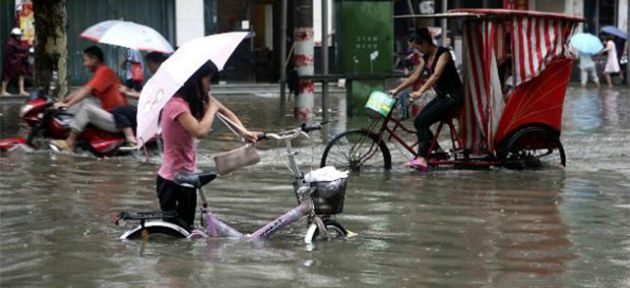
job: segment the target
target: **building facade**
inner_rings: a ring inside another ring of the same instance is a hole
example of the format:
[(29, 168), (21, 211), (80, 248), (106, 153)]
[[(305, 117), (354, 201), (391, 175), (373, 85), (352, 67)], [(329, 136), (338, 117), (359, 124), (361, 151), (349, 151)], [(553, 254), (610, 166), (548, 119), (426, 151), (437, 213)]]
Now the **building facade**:
[(628, 31), (628, 0), (565, 0), (549, 1), (540, 0), (536, 1), (531, 1), (531, 9), (534, 10), (572, 14), (585, 17), (586, 22), (577, 27), (577, 32), (586, 32), (598, 35), (598, 31), (604, 26), (610, 25), (615, 26), (624, 31)]
[[(68, 16), (71, 20), (68, 27), (69, 75), (73, 84), (80, 84), (89, 77), (78, 56), (84, 47), (93, 44), (78, 36), (83, 29), (102, 20), (121, 19), (133, 21), (153, 27), (165, 36), (174, 46), (178, 46), (192, 39), (216, 33), (235, 31), (250, 31), (254, 37), (246, 39), (237, 49), (222, 72), (221, 79), (230, 82), (277, 82), (283, 65), (279, 51), (281, 36), (280, 21), (282, 0), (142, 0), (126, 1), (104, 0), (90, 0), (88, 1), (68, 1)], [(504, 8), (510, 5), (523, 9), (565, 13), (584, 16), (588, 21), (578, 27), (578, 32), (584, 31), (596, 34), (604, 25), (613, 25), (627, 31), (628, 23), (628, 0), (447, 0), (448, 9), (459, 8)], [(437, 12), (442, 11), (442, 0), (392, 0), (395, 15), (419, 13), (422, 7), (430, 6)], [(437, 21), (394, 21), (394, 34), (397, 40), (397, 51), (404, 50), (404, 38), (414, 26), (440, 26)], [(319, 44), (321, 40), (321, 1), (313, 0), (314, 35), (315, 45), (315, 73), (319, 72), (321, 48)], [(329, 4), (329, 33), (331, 71), (335, 72), (337, 61), (335, 52), (335, 3), (341, 0), (327, 0)], [(294, 17), (294, 1), (288, 0), (289, 10), (287, 22), (287, 53), (291, 52)], [(104, 46), (109, 65), (119, 70), (120, 58), (123, 53), (122, 49)], [(15, 18), (2, 17), (2, 27), (5, 31), (11, 24), (5, 22), (15, 22)], [(459, 28), (455, 25), (449, 28), (449, 33), (457, 34)], [(10, 4), (3, 4), (3, 10), (11, 11)]]

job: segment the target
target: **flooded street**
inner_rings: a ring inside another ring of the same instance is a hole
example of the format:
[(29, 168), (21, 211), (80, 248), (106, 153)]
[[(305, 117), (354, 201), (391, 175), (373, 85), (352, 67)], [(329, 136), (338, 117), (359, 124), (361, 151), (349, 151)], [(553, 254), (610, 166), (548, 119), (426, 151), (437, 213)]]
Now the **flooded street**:
[[(482, 287), (630, 287), (630, 98), (628, 89), (600, 90), (570, 87), (565, 102), (561, 140), (567, 154), (567, 166), (533, 171), (516, 171), (504, 169), (472, 170), (443, 169), (424, 174), (402, 168), (402, 157), (394, 159), (394, 169), (388, 173), (363, 173), (349, 178), (344, 211), (336, 220), (359, 235), (350, 239), (304, 245), (305, 220), (264, 241), (249, 241), (222, 239), (196, 240), (125, 241), (117, 240), (126, 228), (113, 225), (113, 215), (122, 210), (142, 211), (159, 209), (154, 189), (158, 163), (147, 163), (130, 157), (106, 159), (41, 152), (13, 151), (0, 155), (0, 287), (114, 287), (137, 286), (174, 287)], [(260, 143), (262, 163), (214, 180), (205, 191), (214, 213), (224, 221), (244, 232), (253, 231), (296, 205), (282, 147), (277, 142)], [(241, 116), (250, 129), (270, 132), (297, 126), (288, 113), (278, 113), (277, 97), (241, 95), (219, 98)], [(213, 166), (211, 154), (239, 146), (231, 133), (217, 126), (217, 131), (199, 144), (200, 168)], [(318, 165), (324, 146), (321, 135), (315, 134), (313, 143), (300, 139), (298, 160), (306, 167)], [(18, 103), (2, 102), (1, 138), (18, 135)], [(348, 120), (338, 116), (341, 98), (333, 98), (331, 135), (362, 125), (363, 120)]]

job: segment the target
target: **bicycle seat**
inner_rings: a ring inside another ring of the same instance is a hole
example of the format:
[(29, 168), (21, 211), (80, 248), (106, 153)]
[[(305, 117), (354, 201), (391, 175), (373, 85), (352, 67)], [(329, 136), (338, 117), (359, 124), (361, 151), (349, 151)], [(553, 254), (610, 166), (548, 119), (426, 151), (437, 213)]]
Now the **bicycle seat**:
[(180, 171), (176, 173), (174, 181), (177, 184), (184, 187), (195, 188), (199, 188), (205, 185), (213, 180), (217, 177), (217, 173), (211, 172), (193, 173)]
[(458, 108), (457, 110), (451, 111), (443, 116), (442, 121), (450, 121), (454, 119), (458, 119), (460, 115), (460, 111)]

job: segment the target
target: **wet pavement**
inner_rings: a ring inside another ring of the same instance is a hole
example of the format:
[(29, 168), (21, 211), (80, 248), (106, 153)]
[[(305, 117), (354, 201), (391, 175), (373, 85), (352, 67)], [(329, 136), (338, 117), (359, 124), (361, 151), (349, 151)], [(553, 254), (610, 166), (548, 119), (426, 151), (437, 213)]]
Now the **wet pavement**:
[[(152, 210), (158, 207), (154, 190), (156, 159), (148, 163), (130, 157), (106, 159), (41, 152), (14, 151), (0, 155), (0, 286), (53, 287), (63, 286), (86, 287), (152, 286), (185, 287), (202, 286), (224, 287), (630, 287), (630, 96), (627, 89), (609, 90), (570, 88), (565, 103), (562, 140), (568, 159), (567, 167), (528, 171), (515, 171), (503, 169), (473, 170), (440, 170), (422, 174), (402, 168), (403, 156), (397, 155), (391, 173), (370, 172), (352, 176), (349, 181), (344, 212), (336, 219), (359, 236), (351, 239), (304, 245), (305, 222), (294, 224), (266, 241), (245, 241), (222, 239), (199, 240), (119, 241), (124, 228), (113, 225), (112, 216), (120, 210)], [(216, 180), (205, 191), (215, 215), (244, 232), (250, 232), (296, 205), (280, 144), (273, 142), (261, 143), (261, 163)], [(257, 130), (272, 131), (295, 126), (288, 109), (280, 114), (277, 97), (262, 95), (226, 95), (222, 100), (242, 116), (247, 126)], [(200, 142), (200, 167), (212, 167), (211, 154), (240, 145), (229, 132), (218, 127), (211, 139)], [(299, 140), (299, 160), (306, 168), (317, 165), (323, 149), (322, 136), (317, 134), (313, 141)], [(2, 102), (0, 124), (3, 138), (18, 135), (17, 111), (20, 103)], [(334, 97), (332, 103), (334, 124), (324, 135), (332, 135), (364, 123), (365, 119), (348, 120), (339, 116), (339, 105), (345, 105), (341, 97)]]

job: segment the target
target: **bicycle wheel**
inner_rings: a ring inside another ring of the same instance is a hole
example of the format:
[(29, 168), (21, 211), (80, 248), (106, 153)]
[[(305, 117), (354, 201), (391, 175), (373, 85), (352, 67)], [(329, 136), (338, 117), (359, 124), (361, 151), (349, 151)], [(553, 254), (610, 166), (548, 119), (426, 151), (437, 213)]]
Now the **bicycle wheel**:
[(167, 222), (161, 221), (147, 221), (144, 226), (144, 228), (140, 225), (135, 226), (134, 228), (125, 232), (120, 238), (122, 240), (129, 240), (144, 239), (146, 240), (155, 236), (165, 236), (179, 238), (187, 238), (190, 234), (187, 230), (175, 224)]
[[(328, 232), (329, 240), (337, 239), (341, 238), (352, 237), (349, 235), (356, 235), (344, 228), (341, 224), (334, 220), (330, 219), (326, 219), (324, 222), (325, 227)], [(305, 237), (305, 243), (311, 243), (319, 239), (320, 237), (320, 232), (318, 227), (314, 224), (314, 231), (308, 231)]]
[(377, 135), (364, 130), (349, 130), (335, 137), (326, 147), (321, 160), (320, 167), (333, 166), (338, 169), (342, 170), (359, 171), (363, 170), (380, 169), (388, 170), (391, 169), (391, 158), (389, 150), (385, 142)]

